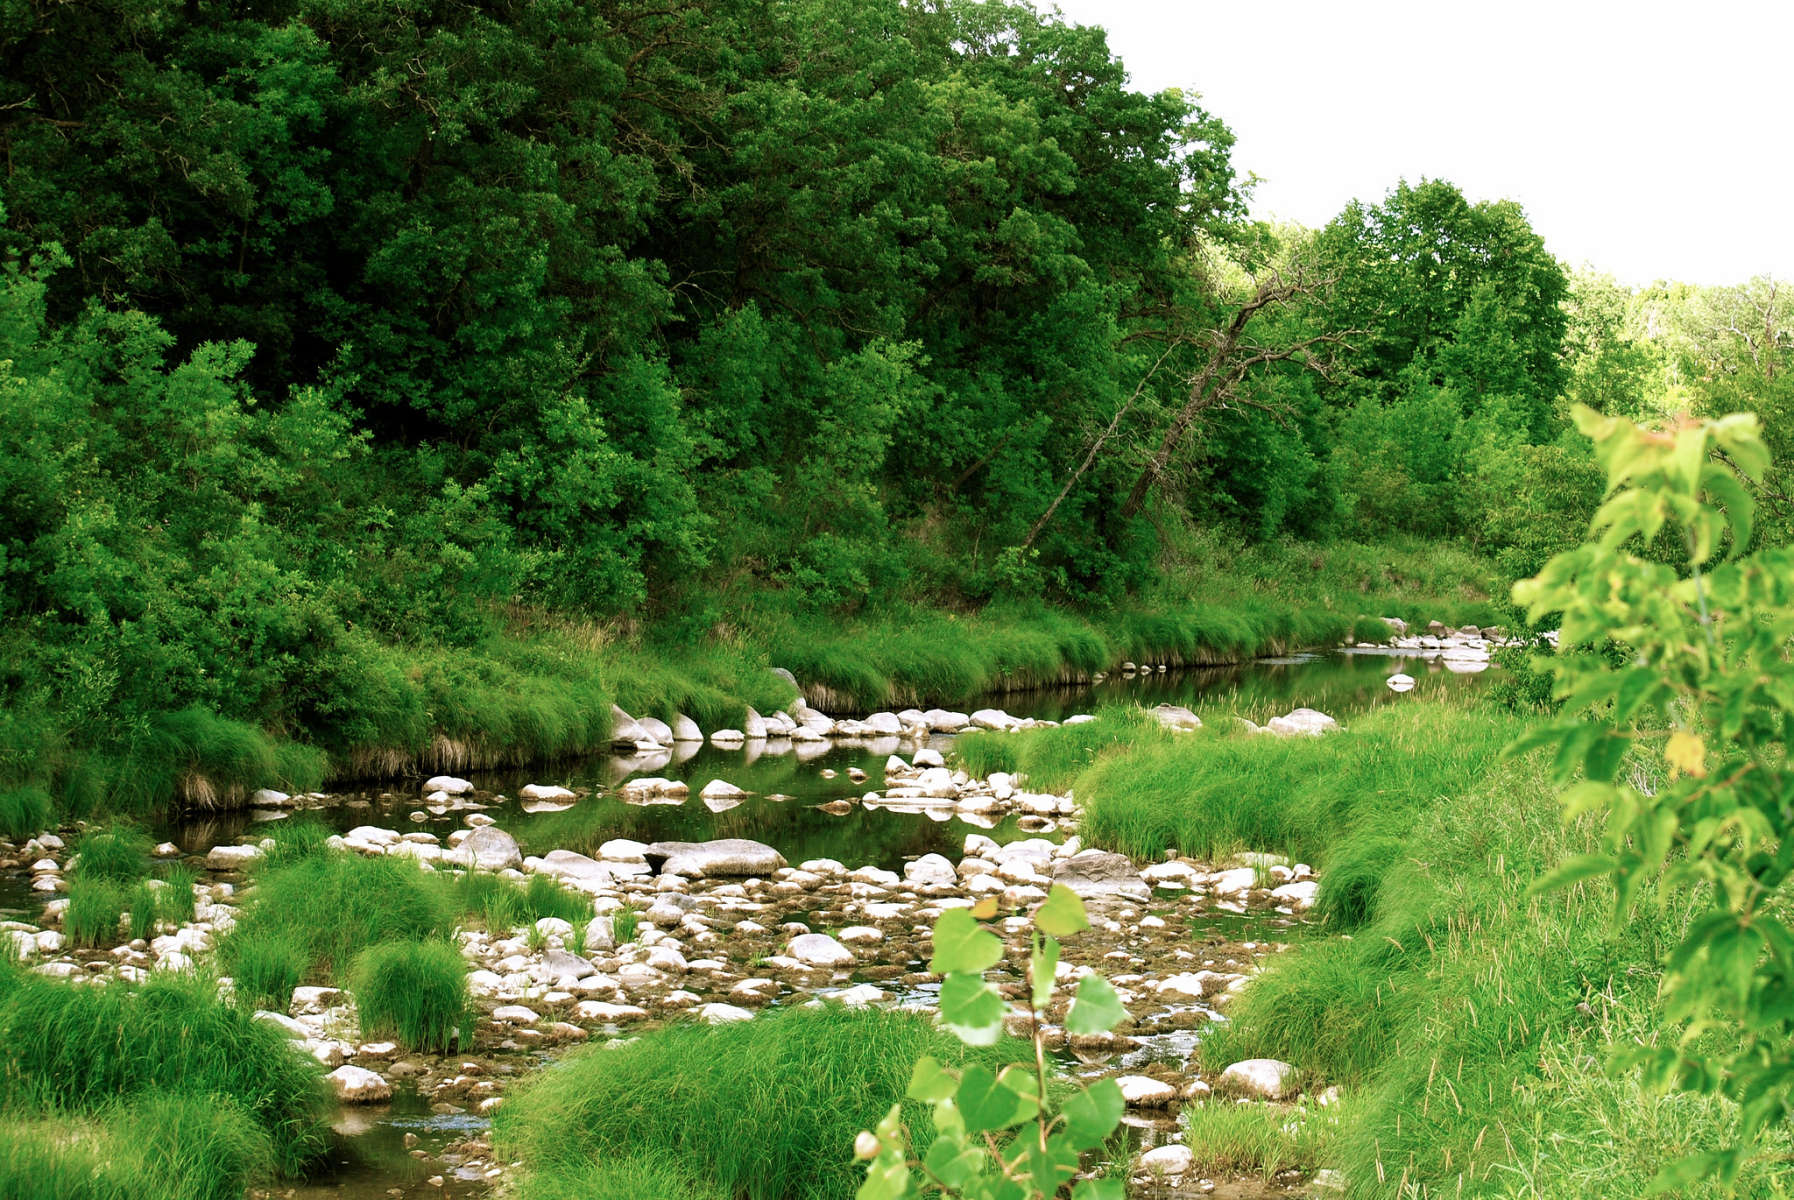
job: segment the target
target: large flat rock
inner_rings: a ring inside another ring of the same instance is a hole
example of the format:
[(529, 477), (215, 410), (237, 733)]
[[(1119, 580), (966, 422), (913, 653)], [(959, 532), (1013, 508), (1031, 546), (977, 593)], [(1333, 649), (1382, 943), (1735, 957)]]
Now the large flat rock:
[(706, 842), (659, 842), (648, 845), (643, 852), (650, 867), (658, 872), (693, 877), (712, 877), (768, 875), (786, 866), (786, 861), (780, 853), (768, 845), (747, 839), (722, 839)]

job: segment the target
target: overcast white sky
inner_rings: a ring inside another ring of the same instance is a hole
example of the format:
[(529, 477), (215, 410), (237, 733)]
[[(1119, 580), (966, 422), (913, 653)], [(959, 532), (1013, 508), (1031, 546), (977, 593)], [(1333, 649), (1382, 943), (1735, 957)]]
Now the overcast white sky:
[(1794, 279), (1794, 0), (1555, 0), (1057, 0), (1068, 20), (1103, 26), (1139, 90), (1185, 87), (1235, 131), (1235, 169), (1260, 175), (1256, 212), (1321, 225), (1355, 197), (1379, 201), (1400, 178), (1448, 178), (1474, 200), (1508, 198), (1521, 202), (1551, 251), (1574, 266), (1586, 262), (1635, 284), (1663, 278), (1706, 284), (1741, 282), (1756, 273)]

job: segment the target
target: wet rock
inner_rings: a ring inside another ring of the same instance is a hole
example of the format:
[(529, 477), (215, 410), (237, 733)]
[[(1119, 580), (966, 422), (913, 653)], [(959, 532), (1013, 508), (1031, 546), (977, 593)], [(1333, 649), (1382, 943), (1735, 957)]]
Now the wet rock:
[(867, 983), (853, 986), (828, 995), (827, 999), (836, 1001), (851, 1007), (860, 1007), (881, 1002), (889, 998), (888, 993), (874, 985)]
[(550, 981), (563, 986), (595, 974), (595, 968), (588, 960), (566, 951), (550, 949), (544, 953), (542, 964)]
[(428, 779), (422, 786), (421, 792), (426, 795), (437, 792), (441, 792), (451, 796), (467, 795), (476, 790), (471, 782), (454, 776), (440, 775)]
[(981, 729), (1000, 731), (1012, 731), (1021, 724), (1019, 720), (1000, 710), (988, 709), (980, 709), (970, 715), (970, 724)]
[(1238, 896), (1246, 894), (1257, 885), (1259, 874), (1255, 868), (1243, 867), (1216, 872), (1209, 880), (1209, 887), (1217, 896)]
[(1087, 850), (1053, 864), (1053, 878), (1083, 898), (1117, 896), (1143, 902), (1151, 898), (1151, 890), (1127, 856), (1099, 850)]
[(576, 793), (563, 786), (530, 784), (523, 787), (519, 794), (523, 800), (552, 802), (559, 801), (568, 801), (576, 799)]
[(1339, 729), (1338, 723), (1331, 717), (1317, 710), (1302, 707), (1282, 716), (1272, 718), (1265, 727), (1270, 732), (1279, 736), (1316, 736)]
[(682, 714), (676, 714), (671, 724), (671, 733), (674, 743), (700, 743), (704, 741), (704, 736), (698, 725), (690, 718)]
[(292, 798), (289, 794), (273, 789), (263, 788), (253, 792), (250, 797), (251, 806), (278, 808), (291, 804)]
[(1187, 1146), (1174, 1144), (1156, 1147), (1144, 1153), (1139, 1160), (1140, 1167), (1151, 1174), (1168, 1177), (1180, 1177), (1192, 1169), (1194, 1161), (1193, 1151)]
[(936, 749), (925, 747), (916, 751), (913, 761), (913, 766), (919, 769), (944, 767), (945, 763), (943, 755)]
[(730, 729), (718, 729), (709, 736), (712, 743), (721, 747), (739, 747), (747, 740), (742, 730)]
[(1299, 910), (1307, 909), (1313, 905), (1318, 891), (1318, 882), (1313, 880), (1305, 880), (1289, 883), (1274, 889), (1271, 894), (1273, 899)]
[(326, 1079), (341, 1102), (350, 1104), (375, 1103), (391, 1100), (392, 1088), (385, 1078), (373, 1071), (352, 1065), (338, 1066), (327, 1075)]
[(707, 842), (656, 842), (644, 848), (644, 856), (650, 867), (664, 874), (701, 878), (762, 875), (769, 876), (787, 865), (786, 860), (771, 846), (745, 839), (721, 839)]
[(958, 874), (950, 861), (938, 854), (930, 853), (904, 864), (904, 876), (910, 883), (920, 886), (955, 886), (958, 882)]
[(1219, 1084), (1221, 1090), (1272, 1100), (1280, 1100), (1293, 1091), (1293, 1077), (1295, 1069), (1291, 1064), (1273, 1059), (1262, 1058), (1238, 1061), (1228, 1066), (1221, 1074)]
[(747, 798), (751, 793), (729, 782), (719, 779), (713, 779), (700, 790), (700, 798), (707, 801), (716, 799), (739, 800)]
[(291, 1038), (303, 1040), (311, 1036), (312, 1031), (303, 1023), (284, 1014), (265, 1010), (257, 1010), (252, 1019), (274, 1025), (281, 1029)]
[(517, 842), (511, 835), (493, 826), (488, 826), (473, 831), (448, 857), (455, 864), (484, 870), (495, 871), (522, 866), (522, 855)]
[(607, 862), (646, 864), (645, 853), (648, 844), (629, 839), (612, 839), (602, 844), (599, 848), (598, 859)]
[(1416, 685), (1416, 680), (1412, 676), (1405, 673), (1397, 673), (1389, 676), (1385, 681), (1386, 685), (1390, 690), (1398, 692), (1406, 692), (1413, 689)]
[(809, 933), (793, 938), (787, 948), (787, 953), (805, 965), (819, 967), (832, 967), (849, 965), (856, 961), (853, 952), (834, 938), (823, 934)]
[(501, 1023), (533, 1025), (540, 1019), (536, 1012), (524, 1005), (504, 1005), (494, 1009), (491, 1015), (493, 1020)]
[(698, 1019), (710, 1024), (720, 1024), (753, 1019), (754, 1014), (750, 1011), (736, 1006), (719, 1003), (710, 1003), (702, 1006), (695, 1011)]
[(536, 865), (537, 872), (557, 879), (568, 885), (586, 891), (601, 890), (614, 885), (617, 876), (611, 864), (597, 861), (575, 852), (557, 849), (544, 856)]
[(1116, 1079), (1125, 1102), (1129, 1107), (1156, 1108), (1168, 1106), (1177, 1097), (1177, 1089), (1170, 1084), (1147, 1076), (1127, 1075)]
[(971, 719), (967, 714), (932, 708), (922, 715), (930, 731), (937, 733), (958, 733), (971, 723)]
[(251, 863), (262, 856), (263, 851), (259, 846), (249, 845), (237, 845), (233, 846), (215, 846), (208, 852), (205, 862), (206, 869), (223, 871), (244, 869)]
[(1203, 997), (1203, 983), (1201, 977), (1195, 974), (1184, 973), (1171, 976), (1159, 982), (1155, 988), (1161, 998), (1172, 1001), (1194, 1001)]
[(768, 738), (770, 730), (767, 721), (756, 711), (750, 707), (747, 712), (743, 727), (743, 731), (747, 739), (752, 740)]
[(633, 1005), (587, 1000), (574, 1005), (573, 1014), (577, 1019), (605, 1023), (618, 1023), (635, 1020), (644, 1019), (649, 1015), (646, 1009)]
[(1150, 711), (1162, 726), (1175, 731), (1188, 731), (1200, 729), (1202, 725), (1201, 719), (1187, 707), (1167, 704), (1158, 704)]
[(673, 732), (670, 726), (665, 722), (653, 717), (640, 717), (636, 722), (647, 734), (649, 738), (657, 744), (663, 746), (671, 745), (673, 740)]

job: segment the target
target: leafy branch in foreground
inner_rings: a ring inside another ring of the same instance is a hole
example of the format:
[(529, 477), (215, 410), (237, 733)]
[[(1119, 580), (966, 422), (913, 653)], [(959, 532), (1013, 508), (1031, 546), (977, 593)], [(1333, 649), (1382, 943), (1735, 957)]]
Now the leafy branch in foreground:
[[(1657, 883), (1660, 898), (1691, 897), (1695, 914), (1665, 964), (1660, 993), (1666, 1017), (1682, 1029), (1676, 1043), (1629, 1051), (1621, 1063), (1642, 1066), (1652, 1084), (1729, 1097), (1740, 1105), (1739, 1138), (1732, 1148), (1678, 1159), (1660, 1171), (1654, 1190), (1670, 1190), (1711, 1174), (1730, 1187), (1762, 1131), (1794, 1111), (1794, 933), (1787, 924), (1786, 884), (1794, 865), (1794, 774), (1787, 753), (1794, 726), (1794, 552), (1780, 547), (1744, 554), (1751, 541), (1753, 502), (1740, 478), (1759, 479), (1770, 463), (1755, 417), (1744, 413), (1656, 430), (1579, 408), (1576, 417), (1607, 475), (1609, 497), (1593, 518), (1590, 543), (1555, 557), (1536, 578), (1516, 584), (1515, 595), (1536, 620), (1560, 612), (1563, 645), (1617, 643), (1631, 650), (1626, 664), (1615, 668), (1596, 656), (1565, 656), (1556, 665), (1562, 713), (1515, 746), (1556, 745), (1556, 772), (1566, 785), (1579, 770), (1584, 778), (1562, 794), (1567, 816), (1605, 813), (1604, 853), (1571, 858), (1539, 883), (1542, 889), (1598, 876), (1614, 879), (1622, 918), (1647, 882)], [(1628, 546), (1662, 544), (1665, 529), (1677, 540), (1679, 567), (1641, 557)], [(1627, 761), (1641, 753), (1667, 778), (1654, 786)]]
[[(996, 1072), (980, 1064), (954, 1072), (929, 1055), (918, 1060), (906, 1095), (931, 1106), (936, 1138), (924, 1149), (914, 1145), (896, 1104), (874, 1130), (860, 1133), (855, 1152), (870, 1161), (856, 1200), (905, 1200), (932, 1194), (974, 1200), (1038, 1200), (1061, 1195), (1079, 1169), (1081, 1155), (1101, 1146), (1119, 1124), (1125, 1105), (1115, 1080), (1101, 1079), (1061, 1100), (1049, 1090), (1043, 1018), (1051, 1004), (1060, 952), (1059, 941), (1089, 927), (1082, 900), (1062, 885), (1056, 885), (1034, 914), (1027, 982), (1034, 1061), (1032, 1070), (1017, 1063)], [(936, 922), (931, 970), (942, 975), (940, 1022), (969, 1046), (993, 1045), (1003, 1032), (1007, 1005), (982, 974), (1003, 957), (1003, 940), (978, 925), (998, 911), (993, 897), (969, 909), (950, 909)], [(1111, 985), (1098, 974), (1082, 978), (1064, 1021), (1066, 1030), (1073, 1035), (1106, 1033), (1128, 1016)], [(1121, 1200), (1119, 1180), (1084, 1180), (1070, 1192), (1074, 1200)]]

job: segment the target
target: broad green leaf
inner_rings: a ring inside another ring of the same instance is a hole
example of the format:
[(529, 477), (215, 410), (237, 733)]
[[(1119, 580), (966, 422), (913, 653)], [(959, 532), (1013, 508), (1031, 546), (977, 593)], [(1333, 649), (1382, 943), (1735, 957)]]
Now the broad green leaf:
[(997, 1076), (998, 1084), (1026, 1097), (1038, 1100), (1040, 1095), (1039, 1081), (1032, 1067), (1019, 1064), (1009, 1064)]
[(925, 1170), (940, 1184), (951, 1190), (959, 1190), (980, 1173), (989, 1161), (984, 1150), (966, 1146), (962, 1140), (943, 1136), (936, 1139), (923, 1159)]
[(1724, 1156), (1718, 1153), (1707, 1153), (1683, 1157), (1668, 1164), (1660, 1170), (1649, 1185), (1646, 1195), (1655, 1195), (1683, 1189), (1721, 1170)]
[(1126, 1200), (1125, 1182), (1120, 1179), (1107, 1178), (1081, 1181), (1072, 1191), (1071, 1200)]
[(1025, 1146), (1021, 1158), (1022, 1166), (1035, 1190), (1043, 1196), (1055, 1196), (1063, 1184), (1069, 1181), (1079, 1167), (1079, 1153), (1068, 1144), (1062, 1134), (1047, 1138), (1044, 1147), (1036, 1137), (1024, 1138)]
[(966, 1068), (962, 1076), (956, 1102), (970, 1133), (1004, 1129), (1032, 1118), (1038, 1111), (1038, 1103), (1031, 1097), (1022, 1095), (1002, 1084), (989, 1068), (979, 1063)]
[(955, 1079), (933, 1056), (923, 1055), (915, 1065), (906, 1095), (910, 1099), (931, 1103), (951, 1097), (958, 1086)]
[(1106, 1140), (1118, 1125), (1125, 1111), (1125, 1102), (1118, 1084), (1112, 1077), (1097, 1081), (1070, 1097), (1063, 1106), (1062, 1113), (1065, 1119), (1065, 1132), (1072, 1145), (1080, 1151), (1093, 1149)]
[(1083, 901), (1065, 885), (1055, 883), (1034, 917), (1036, 927), (1052, 937), (1061, 938), (1073, 935), (1090, 927)]
[(888, 1163), (876, 1161), (868, 1166), (866, 1178), (855, 1193), (856, 1200), (904, 1200), (915, 1195), (912, 1178), (907, 1165), (902, 1162)]
[(1085, 1035), (1108, 1032), (1127, 1018), (1128, 1014), (1108, 981), (1100, 975), (1090, 973), (1080, 981), (1074, 1002), (1067, 1013), (1065, 1027), (1069, 1033)]
[(1045, 1009), (1051, 998), (1060, 951), (1059, 943), (1053, 937), (1036, 938), (1030, 957), (1031, 1002), (1036, 1011)]
[(1001, 996), (981, 977), (974, 974), (954, 973), (948, 975), (943, 982), (940, 994), (941, 1023), (968, 1045), (986, 1046), (995, 1044), (1002, 1033), (1005, 1008)]
[(995, 965), (1002, 958), (1003, 946), (1001, 939), (981, 928), (966, 909), (948, 909), (936, 922), (933, 935), (933, 954), (929, 966), (930, 971), (945, 975), (955, 972), (980, 973)]

